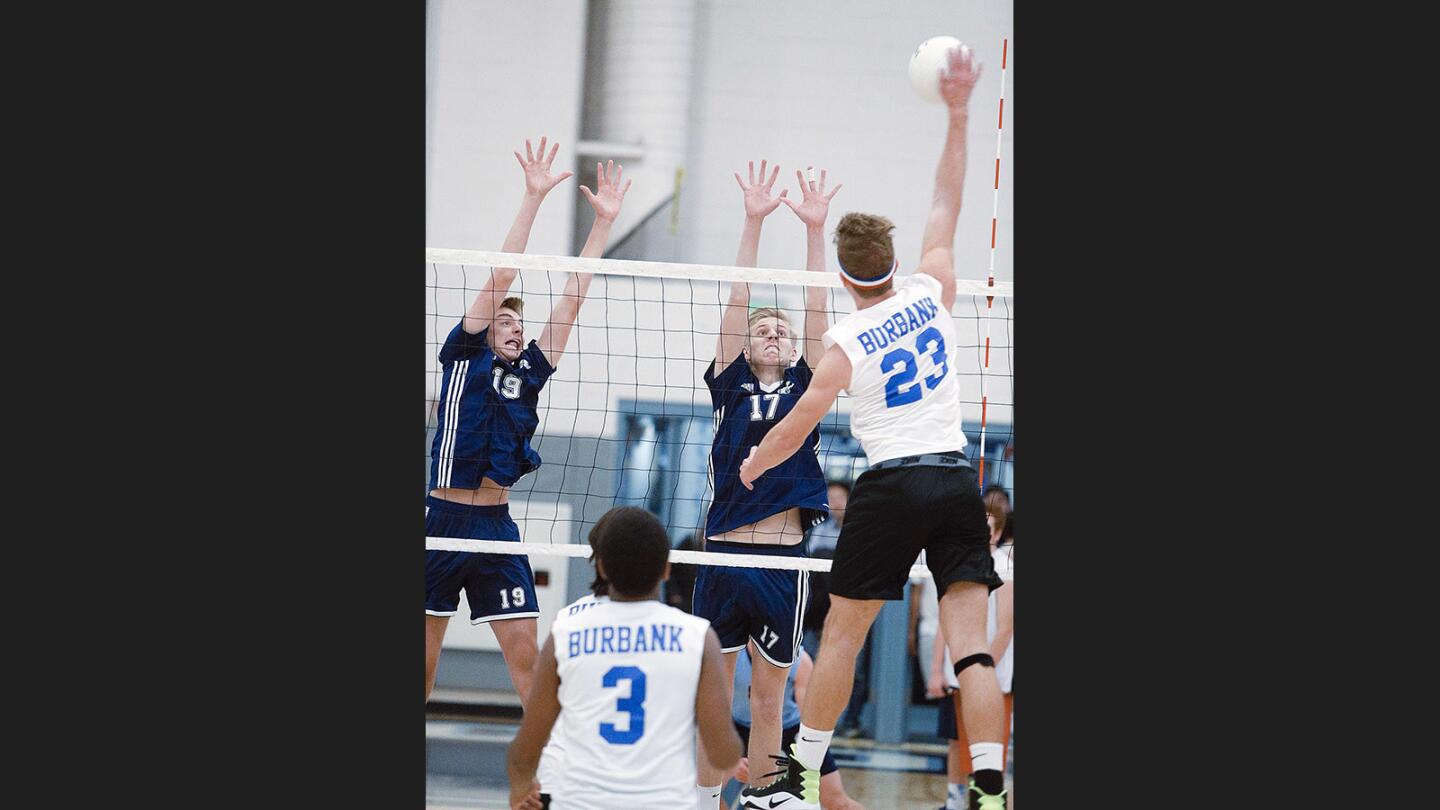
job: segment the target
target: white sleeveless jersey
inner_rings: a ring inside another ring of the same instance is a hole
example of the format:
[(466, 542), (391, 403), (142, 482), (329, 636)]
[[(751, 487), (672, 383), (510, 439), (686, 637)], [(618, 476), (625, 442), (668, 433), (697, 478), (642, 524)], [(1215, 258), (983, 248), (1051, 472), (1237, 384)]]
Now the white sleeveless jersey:
[(878, 304), (849, 314), (823, 334), (824, 347), (839, 344), (853, 366), (848, 391), (852, 398), (851, 431), (861, 443), (870, 464), (904, 456), (959, 450), (967, 443), (961, 428), (959, 374), (957, 369), (958, 343), (952, 318), (941, 302), (941, 283), (929, 275), (917, 273), (896, 284), (896, 294)]
[(566, 756), (557, 792), (552, 798), (552, 810), (594, 810), (598, 808), (691, 808), (695, 806), (695, 699), (709, 622), (653, 600), (634, 602), (607, 601), (556, 620), (551, 629), (558, 669), (561, 711), (555, 728), (562, 736)]
[[(559, 786), (565, 765), (565, 744), (561, 724), (557, 722), (542, 752), (536, 776), (540, 783), (542, 792), (552, 796), (552, 800), (559, 792)], [(587, 593), (563, 608), (557, 614), (557, 619), (575, 615), (595, 605), (610, 601), (608, 596), (597, 596)]]

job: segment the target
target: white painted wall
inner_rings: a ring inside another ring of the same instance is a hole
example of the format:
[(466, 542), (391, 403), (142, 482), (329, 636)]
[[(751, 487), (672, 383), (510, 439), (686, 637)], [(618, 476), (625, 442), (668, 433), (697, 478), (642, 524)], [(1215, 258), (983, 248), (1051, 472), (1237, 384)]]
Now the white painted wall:
[[(970, 103), (969, 168), (956, 243), (959, 275), (982, 279), (988, 265), (1000, 81), (1001, 43), (1013, 30), (1011, 0), (976, 2), (934, 0), (889, 4), (871, 2), (808, 0), (775, 3), (748, 1), (704, 4), (697, 37), (702, 44), (693, 108), (692, 143), (680, 223), (689, 235), (686, 261), (718, 263), (733, 259), (741, 221), (740, 192), (731, 174), (744, 171), (747, 160), (765, 158), (783, 164), (781, 180), (797, 195), (793, 169), (808, 164), (829, 168), (831, 181), (846, 184), (832, 203), (831, 224), (849, 210), (883, 214), (896, 222), (897, 251), (903, 270), (914, 269), (945, 126), (944, 107), (921, 101), (909, 84), (906, 71), (912, 49), (929, 36), (951, 34), (970, 44), (986, 69)], [(792, 215), (769, 222), (759, 258), (763, 266), (804, 267), (804, 230)], [(996, 280), (1012, 281), (1013, 222), (1010, 186), (1002, 175)], [(1003, 169), (1014, 169), (1015, 43), (1010, 44)]]
[[(923, 102), (909, 85), (905, 67), (915, 46), (932, 35), (951, 34), (969, 43), (986, 69), (971, 101), (968, 171), (956, 242), (957, 274), (983, 280), (989, 261), (1002, 40), (1010, 36), (995, 276), (1013, 282), (1014, 229), (1011, 191), (1016, 162), (1012, 135), (1017, 124), (1012, 0), (920, 0), (899, 4), (828, 0), (700, 2), (689, 97), (657, 92), (645, 103), (690, 106), (689, 141), (678, 223), (686, 263), (732, 264), (744, 214), (734, 176), (750, 159), (779, 161), (782, 184), (798, 197), (793, 170), (809, 163), (829, 170), (830, 182), (846, 184), (832, 204), (828, 230), (848, 211), (878, 213), (893, 219), (902, 276), (914, 270), (945, 128), (944, 107)], [(542, 2), (520, 5), (478, 0), (432, 0), (433, 57), (427, 246), (498, 250), (518, 204), (522, 176), (510, 152), (541, 132), (563, 134), (559, 166), (572, 156), (580, 125), (582, 72), (601, 63), (597, 53), (583, 60), (586, 3)], [(724, 290), (715, 282), (660, 282), (597, 277), (561, 367), (542, 397), (542, 432), (609, 436), (616, 420), (607, 417), (619, 398), (661, 398), (689, 404), (709, 402), (699, 373), (712, 354)], [(432, 393), (438, 387), (437, 346), (483, 283), (488, 268), (427, 267), (427, 377)], [(953, 310), (968, 348), (958, 349), (967, 428), (978, 423), (984, 302), (962, 297)], [(553, 191), (538, 220), (528, 252), (569, 255), (576, 179)], [(759, 254), (760, 266), (804, 268), (804, 229), (783, 205), (766, 222)], [(538, 336), (551, 294), (564, 286), (563, 274), (524, 271), (516, 289), (526, 297), (531, 336)], [(997, 348), (990, 355), (989, 421), (1011, 422), (1011, 353)], [(1013, 342), (1013, 306), (997, 301), (993, 343)], [(799, 288), (780, 289), (778, 302), (793, 309), (802, 301)], [(837, 316), (854, 310), (847, 295), (836, 289), (832, 298)], [(774, 290), (754, 287), (752, 305), (774, 302)], [(615, 6), (634, 0), (591, 0)]]
[[(581, 90), (585, 53), (586, 0), (530, 0), (522, 4), (506, 0), (428, 0), (426, 87), (427, 153), (426, 246), (499, 250), (516, 213), (524, 189), (523, 173), (511, 152), (523, 152), (526, 138), (538, 143), (541, 134), (561, 143), (555, 170), (574, 169), (576, 144), (580, 133)], [(529, 242), (530, 253), (568, 253), (574, 212), (564, 195), (578, 193), (573, 178), (550, 194), (538, 217)]]

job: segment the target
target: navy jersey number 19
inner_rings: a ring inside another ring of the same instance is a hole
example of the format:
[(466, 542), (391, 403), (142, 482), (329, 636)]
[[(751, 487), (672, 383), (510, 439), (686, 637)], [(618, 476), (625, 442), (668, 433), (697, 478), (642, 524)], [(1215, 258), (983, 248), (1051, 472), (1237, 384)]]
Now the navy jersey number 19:
[[(884, 355), (881, 362), (881, 373), (888, 373), (899, 364), (905, 365), (901, 371), (888, 378), (885, 390), (887, 408), (902, 406), (919, 400), (923, 393), (919, 383), (913, 382), (918, 372), (915, 355), (905, 349), (898, 348)], [(948, 372), (944, 339), (937, 327), (932, 326), (919, 334), (916, 339), (916, 347), (923, 353), (931, 353), (931, 361), (939, 367), (938, 371), (924, 378), (925, 386), (933, 390), (943, 379)]]
[(621, 745), (634, 744), (644, 734), (644, 702), (646, 695), (646, 674), (635, 666), (615, 666), (604, 673), (602, 684), (605, 688), (616, 687), (621, 680), (628, 680), (630, 684), (630, 697), (617, 699), (617, 711), (626, 712), (629, 716), (628, 730), (619, 731), (613, 723), (600, 723), (599, 734), (609, 743)]

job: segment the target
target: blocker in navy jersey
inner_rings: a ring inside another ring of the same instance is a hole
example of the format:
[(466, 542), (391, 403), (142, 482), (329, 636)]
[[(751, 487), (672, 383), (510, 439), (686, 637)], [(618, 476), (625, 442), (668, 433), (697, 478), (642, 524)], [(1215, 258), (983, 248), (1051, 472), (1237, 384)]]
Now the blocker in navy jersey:
[[(788, 668), (796, 659), (803, 630), (802, 623), (808, 601), (809, 571), (718, 565), (700, 565), (697, 572), (691, 614), (709, 620), (724, 653), (731, 653), (743, 649), (748, 639), (754, 639), (762, 655), (772, 664)], [(804, 542), (793, 546), (759, 545), (708, 540), (704, 548), (710, 552), (805, 557)]]
[[(463, 588), (471, 610), (471, 623), (476, 624), (496, 619), (539, 617), (532, 569), (525, 555), (436, 550), (427, 550), (426, 575), (426, 614), (451, 617), (458, 611), (459, 592)], [(426, 536), (520, 542), (518, 527), (509, 516), (508, 505), (474, 506), (426, 497)]]
[(753, 446), (758, 446), (768, 431), (789, 413), (811, 382), (812, 371), (802, 357), (795, 366), (785, 369), (782, 379), (769, 386), (760, 383), (742, 352), (718, 375), (714, 375), (714, 362), (708, 366), (703, 377), (710, 389), (716, 425), (710, 460), (714, 494), (704, 529), (708, 538), (748, 525), (796, 506), (801, 508), (801, 530), (813, 527), (828, 517), (827, 488), (818, 460), (819, 430), (814, 428), (802, 448), (754, 482), (754, 490), (747, 490), (739, 481), (738, 470)]
[(472, 336), (463, 329), (463, 321), (452, 329), (438, 355), (443, 371), (438, 417), (438, 427), (431, 449), (431, 489), (444, 488), (478, 489), (484, 476), (506, 488), (541, 465), (541, 458), (529, 444), (538, 424), (538, 394), (554, 370), (533, 339), (512, 365), (496, 354), (487, 343), (489, 327)]

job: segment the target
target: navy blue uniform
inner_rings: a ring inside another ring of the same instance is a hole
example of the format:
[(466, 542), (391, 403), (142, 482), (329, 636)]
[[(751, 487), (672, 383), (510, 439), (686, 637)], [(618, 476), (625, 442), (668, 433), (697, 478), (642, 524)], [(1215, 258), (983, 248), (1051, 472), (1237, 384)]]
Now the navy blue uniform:
[(473, 335), (464, 332), (463, 321), (450, 332), (438, 356), (443, 369), (438, 416), (438, 428), (431, 447), (431, 488), (478, 488), (486, 475), (501, 487), (509, 487), (542, 464), (539, 456), (529, 444), (538, 424), (538, 394), (554, 370), (533, 339), (513, 365), (496, 355), (486, 342), (489, 328)]
[[(484, 476), (506, 488), (539, 467), (542, 461), (529, 443), (538, 425), (538, 394), (554, 370), (533, 339), (512, 365), (494, 353), (487, 343), (488, 328), (474, 335), (464, 332), (463, 321), (450, 332), (438, 356), (443, 370), (437, 431), (432, 444), (430, 488), (478, 488)], [(428, 550), (426, 568), (426, 614), (442, 616), (455, 615), (462, 587), (471, 606), (471, 622), (539, 616), (531, 566), (524, 555)], [(473, 506), (426, 497), (426, 536), (520, 542), (520, 534), (505, 505)]]
[[(453, 616), (458, 610), (460, 589), (465, 589), (472, 625), (498, 619), (539, 617), (539, 608), (534, 586), (533, 572), (526, 555), (436, 550), (427, 550), (425, 611), (428, 615)], [(426, 497), (426, 536), (520, 542), (519, 529), (509, 516), (508, 504), (483, 506), (462, 504)]]
[[(827, 487), (818, 462), (819, 432), (815, 429), (801, 449), (757, 480), (753, 491), (745, 489), (737, 477), (740, 463), (774, 425), (788, 414), (808, 386), (813, 373), (803, 359), (785, 371), (781, 380), (768, 387), (759, 381), (741, 353), (717, 376), (712, 363), (703, 376), (711, 392), (716, 426), (710, 461), (714, 495), (706, 520), (707, 539), (796, 507), (801, 511), (801, 529), (808, 529), (828, 517)], [(692, 613), (710, 621), (724, 652), (738, 652), (752, 638), (765, 658), (777, 666), (790, 666), (798, 653), (810, 577), (806, 571), (704, 565), (697, 568)], [(706, 551), (805, 557), (805, 543), (787, 547), (776, 544), (757, 545), (706, 540)]]
[(793, 507), (801, 507), (802, 530), (806, 530), (828, 518), (827, 486), (818, 461), (819, 430), (814, 428), (800, 450), (756, 480), (752, 491), (740, 484), (738, 470), (752, 448), (759, 445), (768, 431), (791, 411), (810, 383), (812, 372), (803, 358), (794, 366), (785, 370), (782, 380), (768, 387), (759, 381), (741, 353), (717, 376), (712, 362), (703, 376), (710, 390), (716, 425), (710, 460), (714, 497), (708, 512), (705, 531), (707, 538), (753, 523)]
[[(773, 665), (789, 667), (798, 657), (809, 590), (809, 571), (717, 565), (699, 565), (697, 573), (692, 608), (693, 615), (709, 620), (724, 653), (736, 652), (745, 648), (748, 639), (753, 639), (762, 655)], [(732, 543), (708, 540), (705, 550), (711, 552), (778, 556), (805, 557), (804, 542), (790, 547), (768, 544)]]

